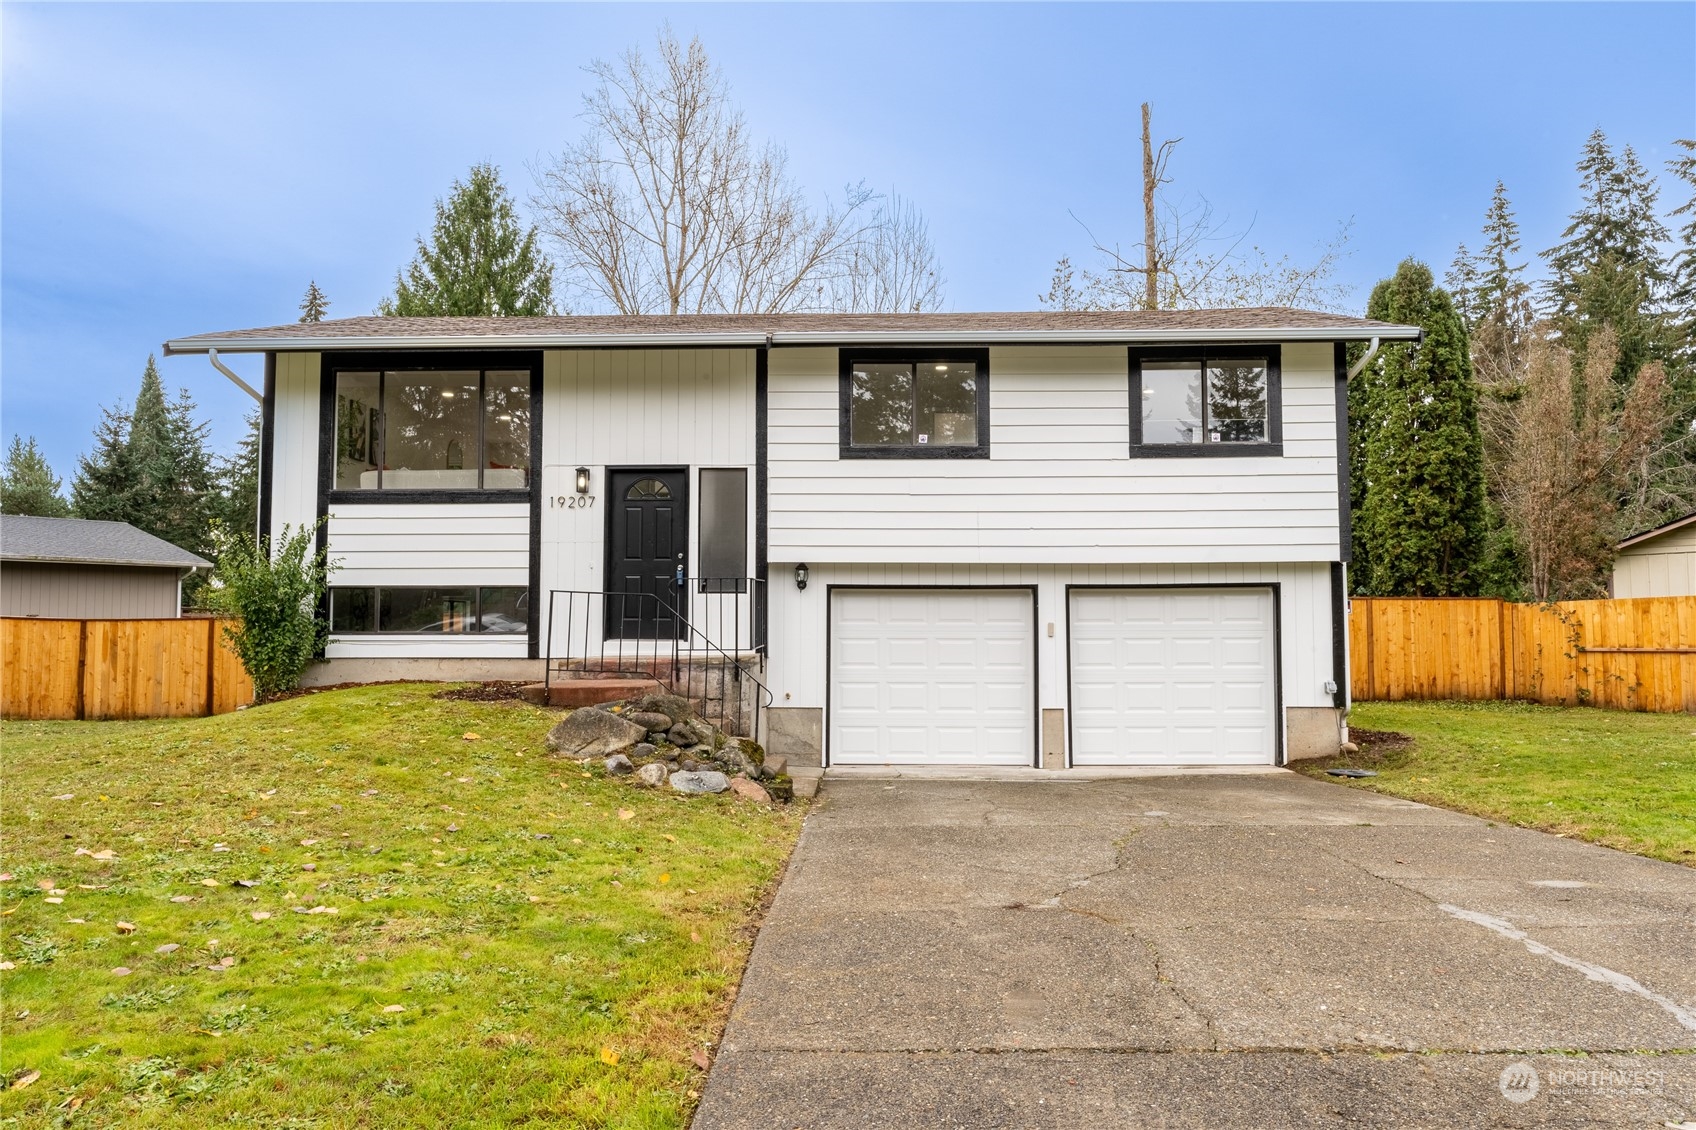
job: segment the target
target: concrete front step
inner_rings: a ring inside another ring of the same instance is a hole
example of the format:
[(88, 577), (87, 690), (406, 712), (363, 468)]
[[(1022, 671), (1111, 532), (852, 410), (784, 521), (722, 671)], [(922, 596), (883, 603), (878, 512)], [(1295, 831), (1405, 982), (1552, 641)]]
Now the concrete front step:
[(524, 687), (521, 693), (526, 700), (538, 705), (558, 707), (581, 707), (643, 696), (663, 689), (658, 680), (635, 678), (564, 678), (552, 680), (549, 684), (536, 683)]

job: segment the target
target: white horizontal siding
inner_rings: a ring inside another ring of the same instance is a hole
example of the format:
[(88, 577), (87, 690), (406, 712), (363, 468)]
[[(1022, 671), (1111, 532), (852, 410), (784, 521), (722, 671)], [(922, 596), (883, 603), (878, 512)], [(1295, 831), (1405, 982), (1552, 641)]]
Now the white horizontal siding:
[(773, 561), (771, 568), (769, 685), (779, 707), (824, 707), (827, 677), (825, 646), (827, 597), (829, 585), (958, 586), (1036, 586), (1040, 706), (1066, 708), (1066, 589), (1068, 585), (1163, 585), (1276, 583), (1280, 590), (1280, 636), (1284, 706), (1328, 707), (1333, 704), (1323, 685), (1333, 677), (1329, 569), (1324, 563), (1140, 565), (972, 564), (822, 564), (811, 560), (808, 589), (799, 591), (792, 580), (794, 563)]
[(330, 579), (333, 586), (525, 585), (529, 583), (529, 512), (526, 503), (494, 504), (336, 504), (331, 506), (328, 533), (329, 558), (337, 567)]
[(527, 637), (523, 634), (509, 635), (438, 634), (434, 635), (381, 635), (334, 636), (326, 648), (326, 657), (332, 659), (355, 658), (370, 659), (426, 658), (527, 658)]
[[(696, 575), (700, 509), (698, 503), (699, 469), (743, 467), (749, 470), (748, 550), (749, 574), (754, 567), (755, 355), (752, 349), (682, 350), (555, 350), (544, 354), (542, 560), (543, 589), (602, 590), (610, 499), (603, 498), (609, 467), (689, 468), (689, 574)], [(587, 508), (569, 508), (559, 504), (575, 493), (575, 469), (589, 467), (595, 504)]]
[(275, 366), (273, 426), (273, 482), (266, 484), (271, 496), (271, 532), (279, 536), (286, 525), (295, 530), (315, 525), (318, 517), (319, 431), (321, 355), (317, 353), (278, 353)]
[(1130, 458), (1127, 353), (1123, 347), (1005, 347), (990, 350), (991, 457), (986, 460), (842, 460), (839, 456), (839, 362), (835, 348), (772, 350), (769, 394), (770, 552), (771, 559), (927, 563), (1214, 563), (1336, 560), (1338, 549), (1333, 361), (1328, 344), (1293, 344), (1282, 347), (1284, 453), (1281, 457), (1195, 458)]

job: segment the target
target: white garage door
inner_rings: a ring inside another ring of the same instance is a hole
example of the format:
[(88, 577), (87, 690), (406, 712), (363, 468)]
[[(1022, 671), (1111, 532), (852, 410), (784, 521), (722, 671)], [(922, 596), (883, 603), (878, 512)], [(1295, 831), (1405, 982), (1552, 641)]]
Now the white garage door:
[(1277, 739), (1273, 599), (1269, 589), (1226, 589), (1084, 590), (1072, 592), (1070, 615), (1071, 740), (1074, 765), (1177, 764), (1274, 764)]
[(831, 724), (828, 752), (831, 764), (1034, 765), (1034, 711), (1033, 594), (1027, 590), (836, 589), (831, 596)]

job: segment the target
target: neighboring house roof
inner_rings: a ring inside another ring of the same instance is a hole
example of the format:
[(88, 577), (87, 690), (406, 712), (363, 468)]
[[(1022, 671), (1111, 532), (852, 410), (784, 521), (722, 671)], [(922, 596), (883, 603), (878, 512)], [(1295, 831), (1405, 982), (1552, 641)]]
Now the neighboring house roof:
[(210, 568), (212, 563), (171, 543), (140, 530), (125, 522), (51, 518), (0, 514), (0, 561), (17, 562), (119, 565), (124, 566), (186, 568)]
[(878, 314), (601, 315), (533, 317), (365, 317), (195, 335), (164, 342), (166, 354), (344, 349), (451, 348), (539, 348), (577, 346), (728, 346), (856, 344), (1157, 343), (1253, 341), (1418, 340), (1420, 328), (1281, 306), (1219, 310)]
[(1621, 550), (1636, 546), (1696, 523), (1696, 511), (1662, 525), (1632, 536), (1618, 543), (1616, 548)]

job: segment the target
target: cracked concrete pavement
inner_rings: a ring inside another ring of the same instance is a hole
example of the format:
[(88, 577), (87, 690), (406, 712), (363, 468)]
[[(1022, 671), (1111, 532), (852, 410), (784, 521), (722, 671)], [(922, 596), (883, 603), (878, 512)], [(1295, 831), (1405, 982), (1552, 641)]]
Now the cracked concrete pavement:
[[(907, 779), (827, 781), (760, 934), (694, 1121), (695, 1128), (1282, 1126), (1677, 1126), (1696, 1111), (1696, 871), (1285, 773), (1039, 783)], [(1504, 1069), (1523, 1062), (1537, 1070), (1540, 1090), (1526, 1102), (1508, 1102), (1499, 1086)]]

